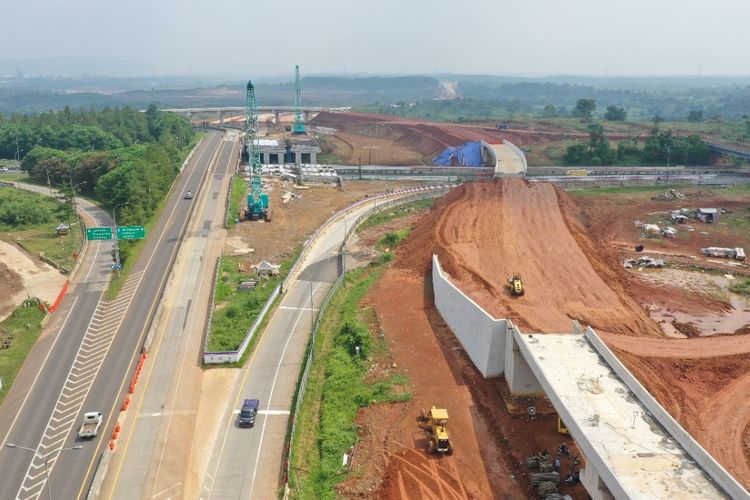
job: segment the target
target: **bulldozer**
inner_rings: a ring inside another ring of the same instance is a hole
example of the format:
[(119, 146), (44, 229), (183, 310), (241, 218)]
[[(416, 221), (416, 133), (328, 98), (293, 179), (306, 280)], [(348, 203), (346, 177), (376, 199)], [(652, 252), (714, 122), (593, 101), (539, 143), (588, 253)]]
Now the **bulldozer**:
[(523, 296), (525, 292), (522, 280), (520, 275), (514, 274), (507, 280), (506, 286), (510, 291), (511, 295), (518, 296)]
[(447, 429), (448, 413), (446, 409), (439, 409), (433, 406), (428, 413), (422, 410), (419, 419), (422, 423), (421, 427), (429, 432), (428, 452), (432, 455), (436, 453), (450, 455), (453, 453), (453, 446)]

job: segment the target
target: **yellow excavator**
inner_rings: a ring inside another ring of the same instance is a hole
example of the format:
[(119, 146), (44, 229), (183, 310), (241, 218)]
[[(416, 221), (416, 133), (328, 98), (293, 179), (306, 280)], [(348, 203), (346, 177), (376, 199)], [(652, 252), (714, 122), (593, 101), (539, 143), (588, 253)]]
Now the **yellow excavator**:
[(450, 455), (453, 453), (453, 446), (447, 429), (448, 413), (446, 409), (439, 409), (433, 406), (427, 414), (423, 409), (420, 416), (420, 421), (423, 422), (422, 428), (428, 431), (430, 435), (429, 437), (428, 450), (431, 455), (436, 453)]
[(515, 296), (523, 296), (525, 292), (522, 280), (520, 275), (514, 274), (507, 280), (506, 287), (509, 289), (511, 294)]

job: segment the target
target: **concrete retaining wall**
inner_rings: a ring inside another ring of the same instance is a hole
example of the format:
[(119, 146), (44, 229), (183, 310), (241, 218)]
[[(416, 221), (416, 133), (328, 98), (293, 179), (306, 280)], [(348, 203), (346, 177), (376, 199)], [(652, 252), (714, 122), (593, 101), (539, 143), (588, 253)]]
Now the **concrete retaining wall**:
[(640, 383), (610, 350), (592, 328), (588, 327), (584, 335), (597, 352), (609, 365), (628, 388), (677, 442), (682, 446), (691, 457), (720, 487), (734, 499), (750, 499), (750, 494), (683, 428), (673, 418)]
[(498, 376), (504, 373), (507, 323), (505, 319), (496, 319), (492, 317), (477, 304), (454, 285), (450, 281), (442, 269), (437, 256), (433, 254), (433, 263), (432, 274), (435, 302), (436, 308), (458, 339), (477, 368), (485, 378)]

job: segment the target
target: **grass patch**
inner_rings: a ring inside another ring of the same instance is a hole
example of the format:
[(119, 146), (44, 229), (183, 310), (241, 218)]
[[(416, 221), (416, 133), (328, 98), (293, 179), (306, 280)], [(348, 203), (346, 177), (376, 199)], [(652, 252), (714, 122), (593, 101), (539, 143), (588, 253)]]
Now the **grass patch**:
[(23, 363), (37, 340), (42, 330), (41, 323), (45, 315), (39, 308), (39, 302), (34, 299), (29, 299), (0, 324), (0, 338), (5, 339), (13, 337), (9, 348), (0, 350), (0, 376), (3, 382), (3, 387), (0, 391), (0, 403), (2, 403)]
[(230, 188), (230, 198), (226, 218), (226, 229), (232, 229), (239, 220), (242, 201), (245, 196), (247, 191), (247, 187), (242, 177), (236, 175), (232, 177)]
[[(348, 273), (325, 313), (316, 339), (314, 359), (298, 421), (298, 427), (292, 443), (294, 450), (290, 478), (290, 487), (295, 498), (332, 498), (336, 496), (334, 486), (345, 478), (348, 471), (342, 464), (342, 457), (357, 440), (357, 426), (353, 423), (359, 409), (382, 402), (409, 400), (408, 381), (403, 374), (375, 376), (370, 371), (372, 357), (388, 351), (384, 340), (371, 333), (368, 325), (376, 321), (374, 311), (360, 308), (360, 301), (384, 271), (385, 265), (380, 262)], [(360, 355), (355, 351), (360, 346)]]
[[(212, 352), (223, 351), (233, 351), (238, 348), (244, 339), (247, 331), (256, 319), (275, 288), (286, 277), (301, 251), (300, 246), (291, 257), (282, 262), (278, 277), (262, 278), (254, 290), (250, 291), (239, 291), (239, 282), (256, 278), (248, 266), (242, 271), (240, 264), (247, 266), (247, 260), (240, 257), (222, 257), (220, 261), (220, 268), (215, 289), (214, 312), (209, 333), (208, 350)], [(242, 366), (247, 355), (253, 349), (247, 348), (242, 360), (236, 365)], [(262, 331), (265, 323), (260, 325), (258, 332)], [(221, 367), (234, 366), (224, 364)]]
[(568, 190), (573, 194), (583, 196), (598, 196), (608, 194), (627, 194), (653, 192), (665, 192), (671, 189), (679, 190), (689, 188), (694, 188), (697, 186), (691, 185), (670, 185), (668, 186), (642, 186), (604, 187), (592, 188), (572, 189)]
[(273, 291), (280, 282), (280, 277), (262, 278), (254, 290), (248, 291), (239, 291), (238, 284), (243, 280), (247, 280), (255, 277), (248, 271), (239, 271), (238, 267), (242, 259), (234, 257), (222, 257), (215, 292), (215, 308), (209, 334), (208, 351), (212, 352), (237, 350), (249, 328), (255, 320)]
[(80, 250), (82, 239), (82, 234), (75, 220), (68, 221), (71, 227), (70, 234), (62, 236), (56, 235), (55, 228), (59, 223), (54, 213), (59, 204), (53, 198), (23, 190), (3, 187), (0, 191), (0, 204), (3, 220), (7, 214), (25, 207), (31, 207), (39, 212), (39, 218), (34, 220), (43, 220), (47, 218), (45, 222), (33, 222), (24, 223), (20, 220), (16, 220), (13, 224), (0, 222), (0, 239), (12, 243), (18, 244), (35, 256), (43, 255), (68, 270), (72, 270)]
[(380, 238), (377, 242), (375, 246), (380, 251), (393, 249), (404, 239), (411, 233), (411, 228), (405, 228), (396, 231), (387, 233)]
[(742, 295), (746, 297), (750, 297), (750, 278), (746, 278), (742, 280), (735, 280), (738, 282), (733, 283), (729, 288), (730, 291), (737, 294)]
[(433, 205), (436, 198), (426, 198), (395, 207), (392, 209), (379, 212), (371, 216), (365, 221), (359, 225), (356, 231), (359, 232), (365, 229), (384, 224), (392, 220), (407, 216), (415, 212), (430, 209)]

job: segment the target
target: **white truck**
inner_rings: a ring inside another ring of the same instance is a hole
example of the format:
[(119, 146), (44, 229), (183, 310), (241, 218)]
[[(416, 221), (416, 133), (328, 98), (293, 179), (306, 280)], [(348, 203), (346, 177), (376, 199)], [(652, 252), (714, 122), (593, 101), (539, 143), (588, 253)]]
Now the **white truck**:
[(96, 437), (103, 420), (102, 414), (99, 412), (86, 412), (84, 415), (82, 424), (78, 432), (78, 437), (83, 439)]

